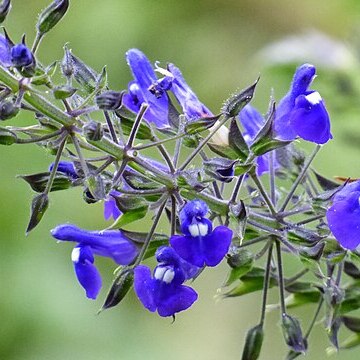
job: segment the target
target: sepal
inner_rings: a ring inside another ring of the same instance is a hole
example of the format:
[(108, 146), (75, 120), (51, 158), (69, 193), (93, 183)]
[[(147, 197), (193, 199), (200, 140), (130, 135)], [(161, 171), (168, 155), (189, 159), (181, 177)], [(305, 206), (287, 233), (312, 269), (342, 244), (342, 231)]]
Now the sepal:
[(46, 193), (42, 193), (42, 194), (37, 195), (33, 198), (31, 206), (31, 213), (30, 220), (27, 227), (26, 231), (26, 235), (27, 234), (37, 226), (41, 220), (46, 211), (48, 207), (49, 203), (48, 195)]

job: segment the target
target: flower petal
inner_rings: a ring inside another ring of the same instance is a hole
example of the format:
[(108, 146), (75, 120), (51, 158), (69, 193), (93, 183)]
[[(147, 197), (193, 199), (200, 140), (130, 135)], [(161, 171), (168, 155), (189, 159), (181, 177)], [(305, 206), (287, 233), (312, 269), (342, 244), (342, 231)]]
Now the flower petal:
[(205, 259), (204, 254), (201, 248), (199, 239), (197, 237), (177, 235), (173, 235), (170, 239), (170, 243), (177, 253), (182, 258), (191, 264), (199, 267), (203, 267)]
[(12, 66), (11, 55), (11, 47), (7, 39), (2, 35), (0, 35), (0, 64), (5, 67), (9, 67)]
[(94, 260), (91, 250), (89, 246), (84, 247), (80, 246), (74, 248), (72, 254), (72, 260), (74, 265), (74, 269), (78, 280), (81, 285), (86, 291), (86, 296), (91, 299), (96, 299), (97, 296), (102, 286), (102, 282), (100, 274), (97, 269), (93, 264)]
[(345, 198), (339, 201), (334, 202), (333, 206), (329, 208), (326, 214), (329, 227), (333, 234), (340, 244), (343, 247), (350, 250), (354, 250), (360, 243), (360, 206), (359, 202), (360, 196), (360, 191), (355, 191)]
[(149, 268), (142, 265), (140, 265), (135, 268), (134, 273), (134, 286), (135, 292), (137, 296), (144, 306), (146, 308), (153, 313), (156, 309), (156, 305), (154, 299), (155, 285), (156, 281), (151, 278), (151, 272)]
[(171, 316), (177, 313), (187, 309), (197, 300), (198, 294), (190, 287), (183, 285), (161, 284), (161, 295), (158, 301), (157, 308), (159, 315), (164, 317)]

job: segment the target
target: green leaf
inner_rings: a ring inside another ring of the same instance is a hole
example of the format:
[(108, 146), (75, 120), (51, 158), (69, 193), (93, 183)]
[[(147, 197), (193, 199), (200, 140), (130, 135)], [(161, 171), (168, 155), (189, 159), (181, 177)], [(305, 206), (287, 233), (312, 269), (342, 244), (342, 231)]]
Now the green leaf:
[(208, 147), (216, 154), (229, 159), (233, 159), (234, 160), (239, 159), (239, 155), (237, 151), (232, 148), (228, 146), (224, 146), (210, 143), (208, 143)]
[[(235, 297), (240, 296), (263, 289), (263, 285), (265, 274), (265, 270), (261, 268), (255, 267), (248, 272), (243, 276), (239, 279), (241, 280), (240, 284), (236, 286), (227, 292), (222, 295), (225, 297)], [(270, 275), (269, 288), (274, 287), (277, 283), (276, 278), (272, 275)]]
[(17, 137), (15, 133), (5, 128), (1, 127), (0, 128), (0, 144), (2, 145), (6, 145), (8, 146), (13, 144), (16, 143), (17, 139)]
[(322, 190), (326, 191), (335, 189), (339, 187), (339, 183), (337, 183), (334, 181), (326, 178), (321, 175), (314, 170), (312, 170), (318, 182), (322, 189)]
[(247, 144), (244, 139), (242, 134), (238, 127), (238, 120), (235, 118), (233, 118), (230, 123), (229, 134), (229, 146), (238, 156), (238, 158), (244, 161), (248, 158), (249, 153), (249, 149)]
[(347, 328), (353, 332), (358, 333), (360, 334), (360, 318), (353, 317), (347, 316), (343, 316), (342, 319), (342, 321)]
[(252, 253), (246, 249), (240, 249), (237, 253), (230, 255), (227, 259), (228, 264), (231, 268), (226, 281), (225, 282), (224, 286), (228, 286), (246, 274), (252, 269), (254, 261), (254, 257)]

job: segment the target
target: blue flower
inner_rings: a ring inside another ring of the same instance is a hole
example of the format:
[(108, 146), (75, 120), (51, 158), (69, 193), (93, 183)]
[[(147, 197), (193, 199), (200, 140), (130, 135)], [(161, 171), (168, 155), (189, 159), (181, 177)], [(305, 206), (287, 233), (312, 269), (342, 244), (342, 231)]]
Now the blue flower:
[(201, 200), (193, 200), (186, 204), (180, 213), (181, 229), (184, 235), (175, 235), (170, 238), (170, 243), (180, 257), (193, 265), (200, 267), (207, 266), (217, 266), (227, 253), (232, 239), (232, 231), (225, 226), (218, 226), (213, 231), (211, 221), (205, 217), (208, 211), (207, 205)]
[(315, 76), (316, 70), (314, 66), (310, 64), (304, 64), (297, 68), (289, 91), (279, 103), (276, 111), (275, 124), (275, 131), (278, 137), (283, 140), (293, 140), (298, 136), (305, 140), (319, 144), (323, 144), (332, 138), (330, 130), (330, 120), (324, 103), (319, 93), (309, 89), (312, 81)]
[(334, 196), (333, 200), (333, 204), (327, 211), (326, 215), (329, 227), (331, 231), (341, 246), (347, 249), (352, 250), (356, 249), (360, 244), (360, 181), (358, 181), (347, 185)]
[(175, 65), (170, 63), (167, 67), (167, 69), (163, 69), (158, 67), (157, 70), (165, 76), (161, 79), (157, 81), (153, 84), (153, 91), (160, 95), (165, 91), (171, 90), (174, 95), (179, 103), (182, 107), (183, 112), (189, 121), (194, 120), (205, 117), (212, 117), (213, 115), (207, 107), (201, 103), (196, 95), (189, 86), (186, 82), (180, 70)]
[[(245, 130), (244, 135), (244, 139), (249, 146), (265, 123), (265, 119), (263, 117), (255, 108), (248, 104), (241, 110), (239, 114), (239, 118)], [(271, 153), (267, 153), (257, 157), (257, 166), (256, 171), (259, 176), (269, 171), (270, 165), (269, 167)], [(274, 158), (274, 167), (275, 169), (279, 167), (279, 163)]]
[(119, 196), (120, 194), (121, 193), (115, 190), (112, 190), (107, 197), (104, 202), (104, 216), (105, 220), (109, 220), (111, 217), (115, 220), (121, 215), (121, 211), (119, 209), (113, 196)]
[(5, 67), (9, 67), (12, 66), (11, 53), (11, 49), (12, 45), (8, 39), (4, 36), (0, 34), (0, 64)]
[(74, 264), (75, 272), (79, 282), (85, 289), (88, 298), (95, 299), (101, 287), (101, 280), (98, 272), (94, 265), (94, 254), (110, 258), (120, 265), (128, 265), (134, 260), (138, 253), (138, 249), (135, 244), (119, 230), (89, 231), (81, 229), (74, 225), (68, 224), (64, 224), (58, 226), (51, 231), (52, 236), (56, 239), (62, 241), (72, 241), (79, 244), (74, 248), (72, 255), (72, 260)]
[(172, 316), (176, 313), (187, 309), (197, 300), (198, 294), (191, 288), (181, 284), (192, 275), (192, 271), (199, 270), (189, 265), (185, 265), (185, 263), (176, 253), (171, 247), (163, 247), (158, 249), (156, 256), (159, 263), (154, 270), (152, 278), (150, 269), (146, 266), (140, 265), (135, 268), (134, 275), (135, 273), (134, 284), (135, 292), (145, 308), (152, 312), (158, 311), (159, 315), (164, 317), (168, 316)]
[[(60, 161), (57, 168), (57, 172), (63, 173), (73, 179), (78, 179), (79, 177), (77, 173), (73, 163), (68, 161)], [(52, 170), (54, 166), (54, 163), (52, 163), (49, 167), (49, 171), (53, 171)]]
[(123, 98), (123, 103), (127, 108), (136, 113), (138, 112), (142, 103), (147, 103), (149, 106), (143, 117), (148, 121), (154, 123), (159, 128), (164, 128), (169, 126), (168, 119), (168, 101), (167, 96), (158, 97), (149, 90), (152, 86), (153, 83), (157, 81), (156, 75), (148, 58), (138, 49), (130, 49), (126, 54), (127, 63), (129, 65), (135, 80), (130, 82), (128, 86), (128, 91)]

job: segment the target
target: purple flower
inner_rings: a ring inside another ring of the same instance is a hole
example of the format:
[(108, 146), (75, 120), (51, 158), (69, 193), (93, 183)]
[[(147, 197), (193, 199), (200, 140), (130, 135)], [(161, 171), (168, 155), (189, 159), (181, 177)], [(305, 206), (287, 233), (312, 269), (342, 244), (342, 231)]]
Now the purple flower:
[(204, 216), (208, 213), (208, 206), (201, 200), (193, 200), (186, 204), (180, 213), (181, 229), (184, 235), (175, 235), (170, 238), (170, 243), (180, 257), (193, 265), (200, 267), (207, 266), (217, 266), (224, 257), (228, 251), (232, 237), (232, 231), (225, 226), (219, 226), (212, 230), (212, 222)]
[(135, 268), (135, 276), (134, 285), (135, 291), (139, 299), (142, 303), (149, 311), (153, 312), (157, 310), (160, 316), (172, 316), (176, 313), (188, 309), (197, 299), (197, 293), (191, 288), (182, 284), (191, 275), (191, 271), (199, 270), (184, 262), (171, 247), (163, 247), (158, 249), (156, 256), (159, 263), (154, 270), (152, 278), (150, 269), (146, 266), (140, 265)]
[[(265, 119), (263, 117), (255, 108), (248, 104), (241, 110), (239, 114), (239, 118), (245, 130), (244, 135), (244, 139), (249, 146), (265, 123)], [(267, 153), (257, 157), (257, 167), (256, 171), (259, 176), (269, 171), (270, 165), (269, 167), (271, 153)], [(274, 158), (274, 167), (275, 169), (279, 167), (278, 162)]]
[(360, 245), (360, 181), (358, 181), (347, 185), (334, 196), (333, 204), (327, 211), (326, 215), (329, 227), (331, 231), (341, 246), (352, 251)]
[(56, 239), (62, 241), (72, 241), (79, 244), (74, 248), (72, 255), (72, 259), (74, 266), (76, 275), (80, 284), (84, 287), (88, 298), (95, 299), (101, 287), (101, 279), (97, 270), (93, 264), (94, 260), (93, 254), (111, 258), (118, 264), (124, 265), (128, 265), (134, 260), (138, 253), (138, 249), (134, 243), (129, 239), (119, 230), (89, 231), (81, 229), (74, 225), (68, 224), (64, 224), (58, 226), (51, 231), (52, 236)]
[(168, 121), (168, 101), (167, 96), (158, 97), (149, 90), (153, 83), (157, 81), (156, 75), (148, 58), (138, 49), (130, 49), (126, 54), (126, 59), (134, 77), (134, 81), (131, 81), (128, 86), (128, 91), (123, 98), (123, 103), (127, 108), (136, 113), (139, 111), (142, 103), (147, 103), (149, 106), (143, 117), (148, 121), (154, 123), (159, 128), (164, 128), (169, 126)]
[(12, 66), (11, 53), (11, 49), (12, 45), (8, 39), (5, 36), (1, 35), (0, 36), (0, 64), (5, 67), (9, 67)]
[[(76, 179), (79, 178), (73, 163), (68, 161), (60, 161), (57, 168), (57, 172), (63, 173), (64, 174), (72, 178), (72, 179)], [(49, 171), (53, 171), (52, 170), (54, 166), (54, 163), (52, 163), (49, 167)]]
[(118, 207), (116, 203), (116, 201), (112, 195), (117, 196), (121, 195), (119, 194), (121, 193), (115, 190), (111, 190), (107, 198), (106, 198), (104, 202), (104, 216), (105, 220), (109, 220), (112, 217), (115, 221), (121, 214), (121, 212)]
[(330, 130), (330, 120), (324, 103), (319, 93), (309, 89), (311, 83), (315, 76), (316, 70), (314, 66), (310, 64), (304, 64), (297, 68), (289, 91), (280, 102), (276, 110), (275, 125), (275, 131), (278, 137), (283, 140), (293, 140), (298, 136), (306, 140), (319, 144), (323, 144), (332, 138)]

